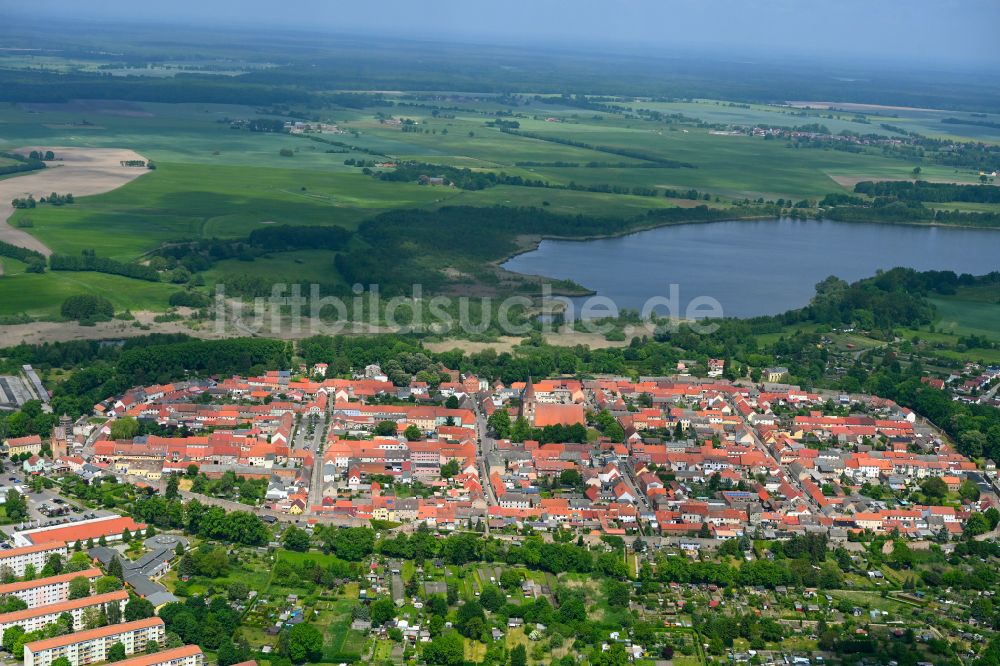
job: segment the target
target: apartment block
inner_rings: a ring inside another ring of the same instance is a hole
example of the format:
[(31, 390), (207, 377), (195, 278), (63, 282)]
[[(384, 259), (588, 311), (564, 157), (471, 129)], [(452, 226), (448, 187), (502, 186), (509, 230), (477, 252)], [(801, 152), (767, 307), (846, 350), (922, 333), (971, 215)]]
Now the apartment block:
[(165, 637), (165, 624), (158, 616), (137, 621), (103, 627), (58, 637), (31, 642), (24, 646), (24, 666), (51, 666), (52, 662), (61, 657), (66, 657), (72, 666), (83, 666), (107, 660), (107, 652), (115, 643), (122, 642), (127, 656), (141, 653), (150, 641), (155, 641), (162, 645)]
[(73, 617), (73, 631), (79, 631), (84, 627), (83, 617), (85, 611), (90, 608), (106, 609), (107, 606), (117, 605), (122, 614), (129, 595), (124, 589), (104, 594), (77, 599), (44, 606), (0, 614), (0, 642), (7, 629), (16, 626), (20, 626), (27, 632), (38, 630), (58, 620), (62, 614), (67, 613)]
[(68, 600), (70, 581), (78, 577), (85, 577), (92, 584), (103, 575), (99, 569), (92, 568), (86, 570), (74, 572), (28, 581), (21, 581), (8, 584), (0, 585), (0, 599), (7, 596), (17, 596), (31, 608), (59, 603)]
[(46, 560), (50, 555), (55, 554), (65, 557), (68, 553), (65, 542), (52, 542), (26, 546), (0, 551), (0, 568), (5, 566), (9, 567), (15, 577), (22, 578), (28, 565), (33, 565), (36, 571), (41, 571), (45, 564)]

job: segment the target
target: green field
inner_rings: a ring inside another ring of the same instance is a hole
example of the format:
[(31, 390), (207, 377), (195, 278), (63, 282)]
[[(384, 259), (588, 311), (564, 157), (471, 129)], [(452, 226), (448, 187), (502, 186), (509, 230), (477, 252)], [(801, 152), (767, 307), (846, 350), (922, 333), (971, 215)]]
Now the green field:
[(360, 220), (391, 207), (410, 207), (432, 204), (452, 195), (454, 191), (407, 184), (384, 183), (355, 172), (336, 176), (313, 170), (164, 163), (151, 173), (109, 193), (80, 199), (71, 206), (38, 208), (16, 213), (14, 220), (29, 216), (35, 226), (29, 231), (57, 252), (76, 254), (85, 249), (96, 249), (100, 255), (128, 261), (166, 242), (204, 238), (241, 238), (263, 224), (338, 225), (353, 229)]
[[(149, 282), (93, 272), (49, 272), (42, 274), (6, 275), (0, 278), (0, 315), (27, 314), (31, 316), (50, 318), (58, 315), (61, 304), (69, 296), (84, 293), (91, 293), (105, 297), (114, 305), (117, 312), (128, 310), (167, 310), (169, 295), (179, 289), (176, 285)], [(4, 259), (5, 270), (14, 260)]]
[(938, 331), (963, 335), (973, 334), (986, 337), (995, 340), (1000, 340), (1000, 303), (958, 298), (932, 298), (931, 302), (936, 306), (939, 318), (936, 324)]

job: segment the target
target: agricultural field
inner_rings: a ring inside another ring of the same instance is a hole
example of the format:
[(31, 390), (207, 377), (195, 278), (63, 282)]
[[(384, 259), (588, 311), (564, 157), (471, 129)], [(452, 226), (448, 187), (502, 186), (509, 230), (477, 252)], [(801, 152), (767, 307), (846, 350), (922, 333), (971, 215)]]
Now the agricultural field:
[(969, 299), (955, 298), (935, 298), (930, 301), (936, 306), (939, 317), (937, 324), (938, 331), (963, 335), (972, 335), (983, 336), (995, 340), (1000, 339), (1000, 303)]

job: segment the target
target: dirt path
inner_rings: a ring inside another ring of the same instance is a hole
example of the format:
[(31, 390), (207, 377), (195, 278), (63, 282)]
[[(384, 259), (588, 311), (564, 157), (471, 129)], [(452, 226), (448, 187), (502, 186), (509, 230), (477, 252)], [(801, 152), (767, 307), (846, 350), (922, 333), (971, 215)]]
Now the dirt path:
[(0, 180), (0, 240), (9, 243), (37, 251), (49, 257), (51, 251), (46, 245), (26, 231), (11, 226), (8, 221), (14, 210), (10, 200), (32, 194), (36, 200), (53, 192), (61, 194), (72, 193), (75, 197), (104, 193), (127, 183), (149, 170), (139, 167), (122, 167), (122, 160), (146, 160), (142, 156), (129, 149), (33, 146), (18, 149), (17, 152), (27, 153), (33, 150), (53, 150), (57, 160), (48, 163), (48, 168), (14, 177)]

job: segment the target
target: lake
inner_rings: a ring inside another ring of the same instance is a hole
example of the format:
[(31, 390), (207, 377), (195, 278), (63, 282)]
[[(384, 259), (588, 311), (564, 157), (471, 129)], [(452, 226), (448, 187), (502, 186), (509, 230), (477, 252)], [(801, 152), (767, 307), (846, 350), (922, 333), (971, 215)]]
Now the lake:
[[(814, 295), (816, 283), (833, 274), (849, 282), (874, 275), (877, 270), (905, 266), (921, 270), (951, 270), (979, 275), (1000, 269), (1000, 230), (847, 223), (824, 220), (783, 219), (721, 222), (662, 227), (615, 238), (582, 241), (544, 240), (537, 249), (514, 257), (502, 265), (513, 272), (571, 280), (612, 300), (617, 307), (640, 310), (650, 297), (669, 295), (671, 284), (677, 285), (681, 309), (672, 313), (685, 317), (685, 307), (699, 296), (717, 300), (725, 316), (742, 317), (775, 314), (806, 305)], [(698, 317), (718, 315), (703, 310), (686, 314)], [(579, 311), (583, 299), (571, 299)]]

